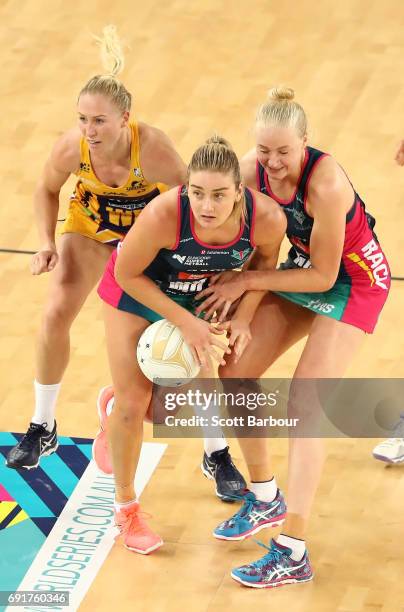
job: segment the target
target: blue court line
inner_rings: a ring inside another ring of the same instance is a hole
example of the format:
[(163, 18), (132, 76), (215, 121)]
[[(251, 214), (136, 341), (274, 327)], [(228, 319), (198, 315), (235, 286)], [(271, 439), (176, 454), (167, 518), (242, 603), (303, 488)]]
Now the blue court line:
[(51, 479), (67, 498), (71, 495), (78, 482), (78, 478), (64, 461), (59, 457), (57, 453), (53, 453), (52, 455), (41, 459), (41, 465), (42, 469), (47, 475)]
[(74, 445), (72, 446), (60, 446), (58, 449), (58, 454), (64, 462), (72, 471), (78, 478), (82, 478), (81, 477), (87, 467), (88, 463), (88, 459), (78, 446)]
[[(59, 516), (67, 502), (67, 498), (60, 489), (47, 474), (41, 466), (33, 470), (24, 470), (21, 475), (29, 486), (33, 489), (50, 510), (54, 516)], [(44, 516), (42, 515), (30, 515), (33, 516)]]
[(75, 443), (70, 437), (62, 436), (58, 436), (58, 441), (59, 445), (68, 445), (70, 446), (75, 444)]
[(92, 444), (77, 444), (78, 447), (84, 454), (88, 459), (89, 461), (92, 460)]
[(0, 524), (0, 529), (5, 529), (12, 521), (21, 511), (21, 507), (17, 504), (11, 511), (3, 520)]
[(77, 437), (76, 436), (72, 436), (71, 439), (77, 444), (75, 445), (87, 444), (91, 445), (93, 441), (93, 439)]
[(7, 432), (0, 432), (0, 446), (9, 446), (13, 447), (17, 442), (17, 438), (11, 433)]
[(54, 516), (50, 509), (45, 505), (41, 499), (27, 484), (25, 479), (16, 470), (8, 468), (4, 465), (0, 465), (0, 482), (11, 496), (15, 499), (25, 512), (30, 516), (37, 516), (50, 517)]

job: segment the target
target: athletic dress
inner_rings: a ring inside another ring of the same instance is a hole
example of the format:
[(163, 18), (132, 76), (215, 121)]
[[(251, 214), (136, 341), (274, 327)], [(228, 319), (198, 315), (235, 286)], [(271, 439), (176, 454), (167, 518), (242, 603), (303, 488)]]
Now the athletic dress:
[[(194, 219), (185, 185), (178, 188), (178, 228), (176, 244), (172, 249), (161, 249), (153, 261), (144, 272), (168, 296), (191, 312), (195, 309), (195, 295), (207, 287), (210, 276), (216, 273), (241, 267), (247, 260), (255, 247), (253, 239), (255, 212), (255, 202), (253, 194), (249, 189), (245, 188), (246, 215), (240, 226), (240, 231), (232, 242), (222, 245), (211, 245), (203, 243), (195, 234)], [(98, 293), (103, 300), (115, 308), (138, 315), (151, 322), (159, 321), (162, 317), (124, 292), (116, 282), (114, 274), (115, 263), (119, 253), (119, 247), (112, 254), (98, 288)]]
[[(354, 202), (346, 217), (346, 230), (340, 269), (334, 286), (326, 292), (274, 292), (286, 299), (315, 312), (357, 327), (368, 333), (372, 333), (388, 294), (391, 280), (389, 266), (374, 231), (375, 219), (366, 211), (364, 202), (354, 191)], [(293, 197), (288, 201), (282, 200), (273, 193), (264, 167), (257, 160), (256, 171), (257, 189), (273, 198), (283, 209), (287, 217), (287, 236), (292, 246), (289, 252), (287, 261), (280, 265), (280, 269), (301, 268), (310, 268), (310, 238), (314, 220), (307, 212), (306, 207), (308, 188), (312, 173), (317, 164), (326, 154), (311, 147), (307, 147), (300, 177)]]
[(61, 233), (78, 233), (103, 243), (115, 246), (127, 233), (139, 214), (150, 201), (169, 187), (160, 183), (150, 183), (144, 178), (140, 164), (140, 149), (138, 127), (136, 122), (128, 124), (131, 130), (131, 150), (130, 169), (126, 183), (116, 188), (103, 184), (97, 177), (92, 167), (89, 148), (86, 139), (82, 138), (80, 144), (80, 166), (76, 174), (79, 180), (71, 197), (67, 217), (61, 229)]

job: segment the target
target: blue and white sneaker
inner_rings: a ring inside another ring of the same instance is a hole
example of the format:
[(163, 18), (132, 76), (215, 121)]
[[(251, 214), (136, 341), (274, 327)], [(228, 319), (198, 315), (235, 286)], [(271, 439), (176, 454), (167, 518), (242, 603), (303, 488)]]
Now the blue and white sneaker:
[(270, 502), (258, 501), (254, 493), (246, 489), (243, 498), (243, 504), (239, 511), (229, 519), (221, 523), (213, 532), (214, 537), (225, 540), (244, 540), (264, 528), (273, 527), (280, 525), (284, 522), (286, 514), (286, 506), (282, 492), (278, 489), (276, 498)]
[(281, 545), (272, 539), (270, 548), (261, 542), (257, 542), (270, 551), (258, 560), (249, 564), (234, 569), (231, 573), (232, 578), (243, 585), (256, 588), (271, 588), (287, 584), (311, 581), (314, 575), (309, 561), (307, 549), (303, 557), (300, 561), (296, 561), (291, 558), (292, 550), (289, 548)]

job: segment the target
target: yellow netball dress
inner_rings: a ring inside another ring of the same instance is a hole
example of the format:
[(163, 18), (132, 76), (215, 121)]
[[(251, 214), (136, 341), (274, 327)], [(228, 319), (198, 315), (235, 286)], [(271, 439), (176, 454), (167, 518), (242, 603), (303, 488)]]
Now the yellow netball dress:
[(139, 136), (137, 123), (133, 122), (129, 124), (131, 131), (131, 158), (129, 175), (125, 184), (116, 188), (103, 184), (97, 177), (92, 167), (88, 144), (83, 137), (80, 143), (81, 160), (79, 170), (75, 173), (79, 180), (71, 198), (67, 217), (61, 229), (61, 233), (78, 233), (106, 244), (114, 246), (121, 240), (129, 230), (142, 210), (151, 200), (162, 192), (167, 190), (167, 186), (161, 183), (150, 183), (144, 178), (140, 164), (140, 155)]

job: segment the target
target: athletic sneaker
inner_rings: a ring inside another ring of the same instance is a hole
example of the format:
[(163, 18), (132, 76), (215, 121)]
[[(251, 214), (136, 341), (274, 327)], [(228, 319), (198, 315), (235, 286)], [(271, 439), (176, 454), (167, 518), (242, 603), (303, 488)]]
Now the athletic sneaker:
[(146, 555), (157, 549), (163, 545), (163, 540), (148, 527), (144, 519), (148, 515), (140, 511), (140, 507), (139, 503), (136, 502), (120, 509), (119, 511), (115, 510), (115, 523), (124, 539), (124, 544), (127, 549)]
[(201, 469), (204, 475), (210, 480), (214, 480), (216, 485), (216, 495), (224, 501), (232, 502), (240, 499), (247, 485), (243, 477), (234, 464), (229, 453), (228, 445), (225, 449), (213, 452), (210, 456), (204, 453)]
[(282, 546), (272, 539), (270, 548), (261, 542), (257, 542), (269, 551), (268, 553), (258, 560), (250, 564), (239, 567), (235, 569), (231, 572), (231, 577), (238, 582), (246, 586), (258, 588), (270, 588), (292, 583), (305, 582), (312, 580), (313, 576), (313, 572), (309, 561), (307, 549), (300, 561), (296, 561), (291, 558), (292, 550), (288, 547)]
[(373, 450), (373, 456), (377, 459), (386, 462), (395, 464), (396, 463), (404, 463), (404, 412), (400, 414), (400, 419), (393, 431), (394, 436), (378, 444)]
[(50, 432), (46, 429), (47, 423), (37, 424), (31, 422), (26, 433), (21, 439), (18, 444), (11, 449), (8, 454), (6, 460), (7, 467), (18, 469), (29, 469), (36, 468), (39, 464), (41, 457), (49, 455), (53, 453), (57, 450), (58, 446), (56, 424), (56, 420), (52, 432)]
[(112, 386), (107, 386), (100, 390), (97, 401), (97, 407), (100, 423), (100, 429), (94, 440), (92, 447), (92, 456), (99, 470), (103, 473), (109, 475), (113, 473), (112, 464), (110, 459), (107, 441), (107, 435), (106, 431), (107, 425), (107, 404), (114, 395), (114, 391)]
[(275, 527), (280, 525), (284, 522), (286, 514), (286, 506), (282, 492), (278, 489), (276, 498), (270, 502), (259, 501), (253, 492), (246, 490), (244, 497), (244, 502), (240, 510), (229, 519), (221, 523), (213, 532), (215, 538), (227, 540), (244, 540), (264, 528)]

